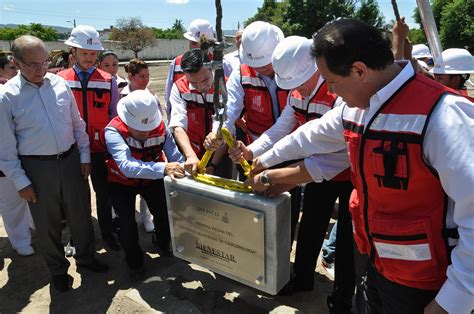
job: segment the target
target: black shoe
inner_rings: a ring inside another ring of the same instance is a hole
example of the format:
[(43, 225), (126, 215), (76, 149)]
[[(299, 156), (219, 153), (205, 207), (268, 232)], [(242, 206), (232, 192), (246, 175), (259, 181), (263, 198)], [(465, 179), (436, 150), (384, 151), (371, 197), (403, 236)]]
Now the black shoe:
[(65, 292), (71, 289), (72, 285), (73, 279), (70, 275), (66, 274), (63, 274), (59, 275), (54, 275), (52, 278), (52, 284), (55, 289), (60, 292)]
[(121, 249), (121, 247), (118, 241), (115, 236), (111, 233), (107, 235), (102, 235), (102, 238), (109, 248), (115, 251), (120, 251)]
[(284, 296), (289, 296), (295, 293), (300, 292), (305, 292), (312, 291), (314, 287), (314, 285), (303, 284), (298, 281), (297, 282), (297, 277), (295, 277), (289, 281), (280, 291), (277, 295)]
[(332, 314), (346, 314), (351, 313), (351, 304), (345, 304), (344, 301), (340, 300), (339, 301), (332, 295), (331, 295), (327, 297), (327, 304), (329, 309), (329, 313)]
[(82, 267), (87, 269), (93, 272), (98, 273), (103, 273), (108, 271), (109, 270), (109, 266), (103, 262), (95, 258), (89, 263), (85, 264), (77, 264), (78, 267)]

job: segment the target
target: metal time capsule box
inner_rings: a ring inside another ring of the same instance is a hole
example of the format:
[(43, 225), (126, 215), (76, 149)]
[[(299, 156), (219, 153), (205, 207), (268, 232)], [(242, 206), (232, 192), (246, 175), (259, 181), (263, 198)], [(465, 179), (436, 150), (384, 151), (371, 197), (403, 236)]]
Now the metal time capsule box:
[(175, 256), (207, 268), (217, 273), (270, 294), (275, 295), (288, 281), (290, 277), (290, 264), (289, 260), (290, 246), (290, 195), (285, 193), (273, 198), (268, 198), (258, 194), (237, 192), (220, 188), (195, 181), (191, 178), (187, 177), (173, 181), (168, 176), (164, 179), (170, 225), (173, 252)]

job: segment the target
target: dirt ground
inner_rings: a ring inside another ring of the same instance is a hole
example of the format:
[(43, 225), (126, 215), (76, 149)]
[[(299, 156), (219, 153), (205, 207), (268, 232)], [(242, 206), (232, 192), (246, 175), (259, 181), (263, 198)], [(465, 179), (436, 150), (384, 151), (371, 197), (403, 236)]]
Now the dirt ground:
[[(152, 313), (156, 312), (181, 313), (327, 313), (326, 296), (331, 292), (332, 282), (318, 266), (315, 272), (315, 289), (311, 292), (301, 293), (286, 297), (269, 295), (174, 257), (160, 257), (151, 242), (151, 234), (146, 234), (140, 222), (140, 244), (146, 252), (145, 264), (147, 269), (146, 278), (140, 281), (131, 281), (124, 258), (123, 251), (117, 252), (105, 249), (101, 240), (93, 201), (93, 220), (96, 237), (97, 256), (111, 267), (110, 271), (104, 274), (91, 273), (85, 270), (76, 271), (74, 258), (69, 258), (71, 265), (68, 273), (74, 277), (73, 290), (65, 293), (59, 293), (50, 287), (48, 270), (42, 258), (40, 250), (33, 231), (33, 246), (37, 253), (29, 257), (19, 256), (11, 247), (3, 227), (3, 220), (0, 219), (0, 313), (14, 313), (18, 312), (33, 313)], [(151, 74), (150, 90), (157, 91), (163, 104), (164, 87), (168, 65), (150, 66)], [(66, 231), (63, 236), (63, 241), (66, 245), (68, 236)]]

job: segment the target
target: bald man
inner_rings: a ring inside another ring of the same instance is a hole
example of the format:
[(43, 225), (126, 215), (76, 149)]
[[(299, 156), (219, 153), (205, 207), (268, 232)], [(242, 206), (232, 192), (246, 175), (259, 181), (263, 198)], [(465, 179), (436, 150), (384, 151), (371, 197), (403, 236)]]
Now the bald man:
[(95, 258), (94, 236), (90, 214), (87, 190), (87, 181), (91, 168), (88, 136), (85, 130), (85, 123), (80, 117), (73, 94), (63, 78), (47, 72), (49, 61), (44, 43), (37, 37), (26, 35), (18, 38), (13, 42), (12, 49), (14, 60), (21, 73), (7, 82), (0, 91), (0, 166), (4, 173), (14, 184), (20, 196), (28, 201), (37, 232), (44, 258), (52, 276), (52, 285), (61, 292), (69, 290), (72, 285), (72, 277), (67, 274), (69, 262), (64, 255), (64, 249), (61, 240), (61, 222), (63, 210), (76, 244), (76, 265), (95, 272), (105, 272), (109, 267)]

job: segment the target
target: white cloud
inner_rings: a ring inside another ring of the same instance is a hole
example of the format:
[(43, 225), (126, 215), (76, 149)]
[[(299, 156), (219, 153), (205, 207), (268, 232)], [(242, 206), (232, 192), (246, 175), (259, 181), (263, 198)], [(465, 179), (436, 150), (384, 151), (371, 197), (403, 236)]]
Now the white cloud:
[(2, 8), (2, 10), (7, 11), (13, 11), (14, 9), (13, 5), (4, 5)]
[(189, 3), (189, 0), (166, 0), (167, 3), (172, 4), (180, 5)]

